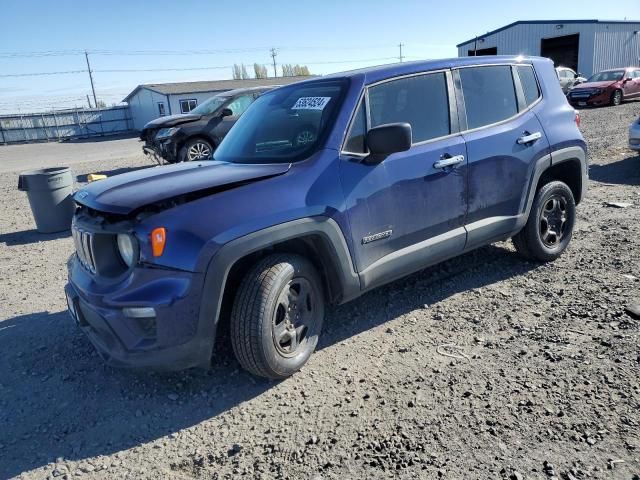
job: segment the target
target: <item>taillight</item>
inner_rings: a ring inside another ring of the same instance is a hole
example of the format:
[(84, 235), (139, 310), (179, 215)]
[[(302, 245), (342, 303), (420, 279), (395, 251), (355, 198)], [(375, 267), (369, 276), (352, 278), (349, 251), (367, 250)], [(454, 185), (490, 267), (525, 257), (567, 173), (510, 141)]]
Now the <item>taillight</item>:
[(581, 124), (581, 119), (579, 111), (576, 110), (575, 113), (575, 122), (578, 128)]

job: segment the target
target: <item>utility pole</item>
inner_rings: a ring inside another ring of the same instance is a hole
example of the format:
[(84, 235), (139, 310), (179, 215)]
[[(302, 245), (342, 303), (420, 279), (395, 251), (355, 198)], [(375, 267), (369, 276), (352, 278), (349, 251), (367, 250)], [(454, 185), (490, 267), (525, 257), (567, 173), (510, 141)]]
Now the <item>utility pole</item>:
[(94, 85), (92, 76), (92, 72), (89, 61), (87, 52), (85, 49), (85, 56), (88, 69), (89, 76), (93, 95), (95, 108), (96, 107), (97, 109), (97, 100)]
[(89, 108), (90, 109), (92, 108), (90, 100), (88, 93), (86, 96)]
[(476, 35), (474, 43), (474, 56), (477, 56), (477, 46), (478, 38)]
[(402, 63), (403, 61), (402, 48), (404, 45), (405, 44), (401, 43), (397, 46), (399, 46), (399, 62)]
[(270, 52), (270, 56), (271, 56), (273, 61), (274, 77), (278, 77), (277, 73), (276, 60), (277, 52), (276, 48), (271, 48)]

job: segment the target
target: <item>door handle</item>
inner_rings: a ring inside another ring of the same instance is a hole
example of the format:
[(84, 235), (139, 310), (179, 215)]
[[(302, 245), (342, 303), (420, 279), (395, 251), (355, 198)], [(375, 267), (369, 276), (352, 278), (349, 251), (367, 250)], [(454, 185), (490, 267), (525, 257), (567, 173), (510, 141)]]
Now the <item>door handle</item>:
[(442, 169), (455, 166), (463, 162), (465, 158), (463, 155), (452, 156), (448, 156), (446, 154), (441, 157), (441, 159), (437, 161), (433, 164), (434, 168)]
[(542, 138), (542, 134), (539, 132), (535, 132), (529, 135), (526, 131), (527, 134), (518, 138), (516, 143), (522, 145), (534, 142)]

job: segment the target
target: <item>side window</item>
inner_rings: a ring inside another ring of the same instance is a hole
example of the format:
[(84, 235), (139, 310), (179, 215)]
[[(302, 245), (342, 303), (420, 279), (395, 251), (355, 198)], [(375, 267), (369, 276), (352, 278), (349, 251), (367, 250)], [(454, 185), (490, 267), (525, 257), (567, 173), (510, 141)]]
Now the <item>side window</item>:
[(640, 78), (640, 70), (636, 70), (632, 72), (632, 78), (636, 79)]
[(165, 110), (165, 105), (163, 102), (159, 102), (157, 103), (158, 107), (158, 110), (159, 116), (164, 116), (166, 115)]
[(520, 81), (524, 94), (526, 105), (529, 106), (535, 102), (540, 96), (540, 92), (533, 68), (527, 65), (520, 65), (516, 67)]
[(344, 150), (345, 152), (358, 153), (366, 153), (365, 137), (366, 133), (366, 121), (365, 104), (363, 100), (359, 106), (356, 114), (352, 122), (348, 137), (345, 143)]
[(179, 102), (181, 111), (182, 114), (187, 113), (196, 108), (197, 104), (197, 100), (195, 99), (188, 99), (184, 100), (180, 100)]
[(459, 70), (466, 110), (467, 122), (467, 128), (472, 129), (495, 123), (509, 118), (517, 114), (518, 110), (513, 79), (510, 66), (484, 66), (464, 68)]
[(413, 143), (420, 142), (450, 134), (449, 107), (445, 73), (432, 73), (389, 81), (369, 88), (369, 104), (372, 127), (390, 123), (403, 122), (409, 123), (412, 128)]
[(242, 115), (251, 104), (254, 100), (254, 95), (243, 95), (238, 97), (229, 104), (227, 108), (228, 108), (233, 112), (233, 116), (238, 116)]

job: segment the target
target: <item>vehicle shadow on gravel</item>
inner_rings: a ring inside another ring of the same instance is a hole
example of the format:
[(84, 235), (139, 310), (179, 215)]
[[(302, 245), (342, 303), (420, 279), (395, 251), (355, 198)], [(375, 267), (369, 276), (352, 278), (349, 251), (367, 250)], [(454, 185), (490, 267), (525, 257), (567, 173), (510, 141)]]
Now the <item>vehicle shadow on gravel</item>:
[(4, 243), (8, 246), (23, 245), (60, 239), (70, 236), (70, 230), (54, 233), (41, 233), (34, 229), (26, 230), (0, 234), (0, 244)]
[(334, 308), (329, 314), (318, 349), (325, 348), (370, 329), (374, 328), (417, 309), (428, 309), (436, 315), (438, 302), (459, 293), (481, 288), (523, 274), (540, 266), (540, 264), (526, 261), (516, 252), (497, 245), (489, 245), (421, 271), (410, 276), (379, 288), (354, 301)]
[(604, 164), (591, 164), (589, 171), (589, 175), (590, 179), (596, 181), (604, 183), (632, 185), (640, 185), (640, 152), (629, 156), (621, 160), (615, 162)]
[[(214, 364), (211, 370), (163, 374), (114, 369), (103, 365), (88, 340), (77, 329), (66, 312), (40, 312), (5, 320), (0, 323), (0, 460), (0, 478), (11, 477), (61, 459), (74, 460), (93, 459), (91, 468), (100, 468), (100, 455), (108, 455), (157, 440), (164, 443), (178, 441), (173, 434), (234, 408), (242, 416), (242, 404), (266, 392), (278, 383), (255, 378), (241, 370), (226, 342), (218, 342)], [(521, 260), (514, 252), (498, 246), (489, 246), (451, 260), (376, 290), (350, 303), (329, 309), (325, 332), (318, 348), (326, 348), (354, 335), (382, 324), (427, 304), (436, 310), (439, 301), (459, 292), (480, 288), (523, 273), (538, 266)], [(234, 431), (214, 432), (232, 448)]]

